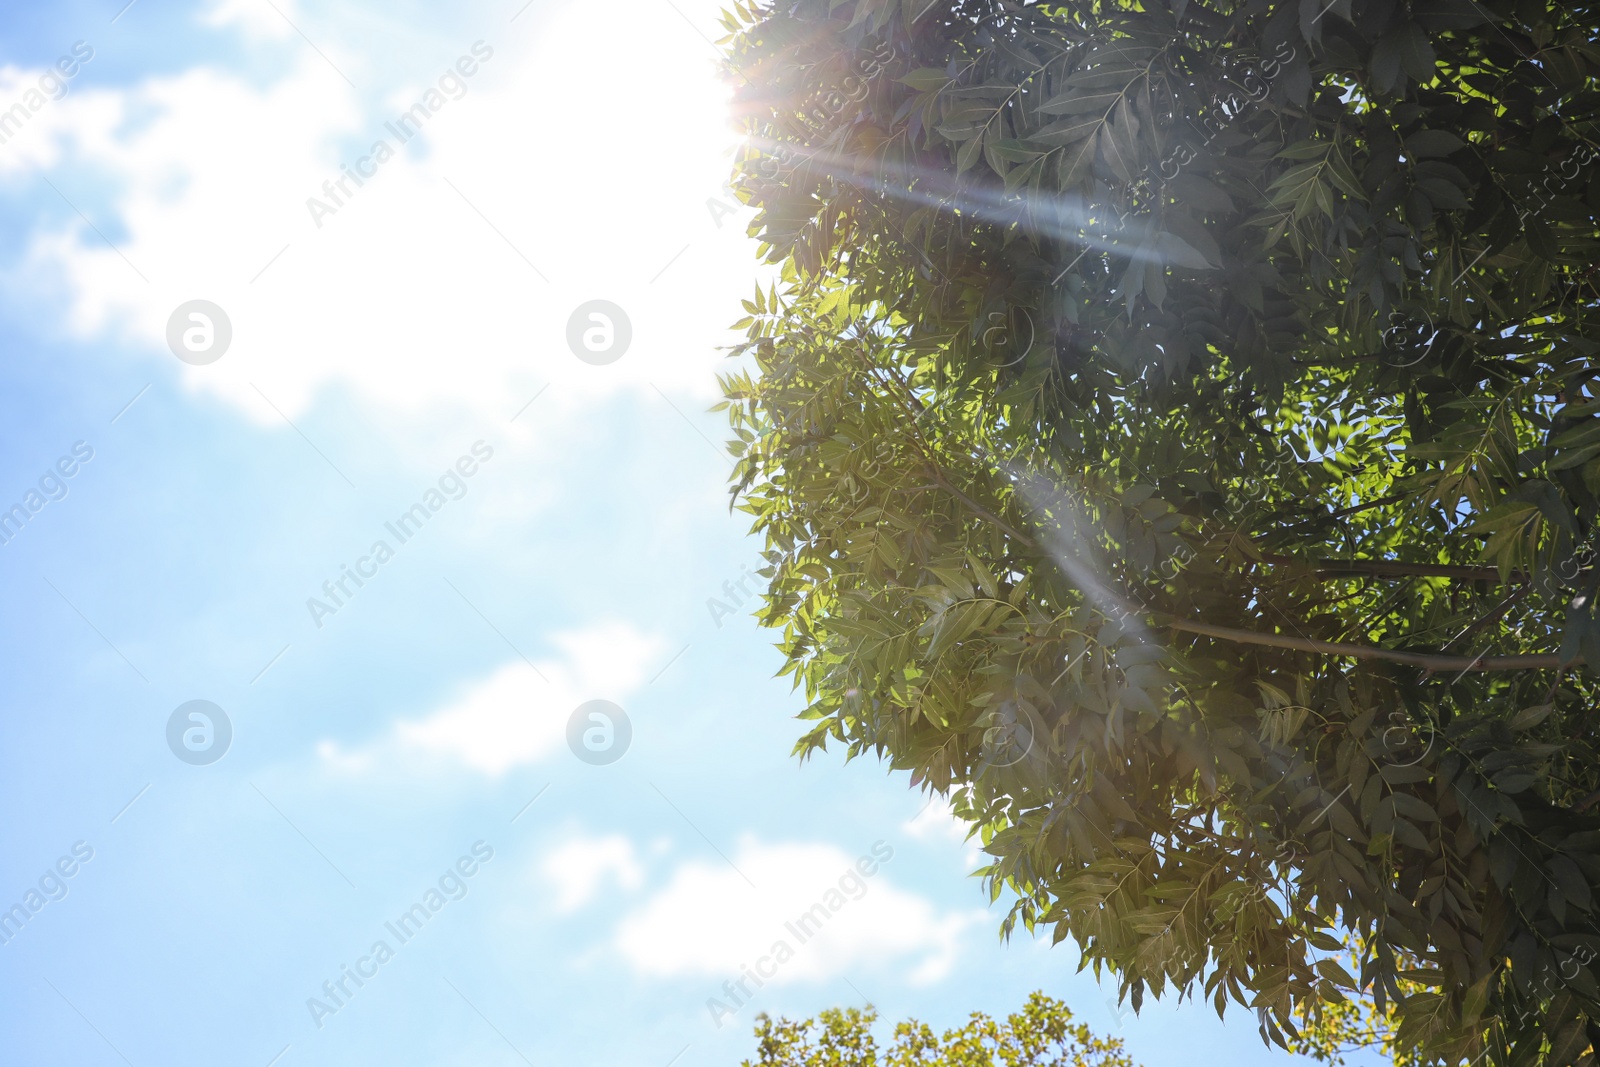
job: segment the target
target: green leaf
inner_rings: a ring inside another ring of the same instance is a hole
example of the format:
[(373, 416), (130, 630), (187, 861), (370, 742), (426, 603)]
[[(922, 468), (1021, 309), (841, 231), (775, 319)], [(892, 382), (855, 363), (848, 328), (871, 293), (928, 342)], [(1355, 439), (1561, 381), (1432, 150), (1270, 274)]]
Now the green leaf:
[(1524, 233), (1530, 247), (1536, 255), (1548, 262), (1555, 261), (1560, 252), (1553, 233), (1545, 222), (1537, 216), (1530, 214), (1524, 220)]
[(1167, 193), (1181, 205), (1207, 214), (1225, 214), (1235, 210), (1234, 202), (1219, 186), (1203, 176), (1185, 171), (1167, 183)]
[(1431, 129), (1419, 131), (1406, 138), (1404, 142), (1404, 150), (1407, 157), (1416, 160), (1447, 156), (1464, 147), (1465, 143), (1458, 135), (1446, 130)]
[(1156, 235), (1153, 250), (1163, 263), (1199, 270), (1215, 268), (1217, 264), (1208, 259), (1190, 244), (1173, 233), (1164, 232)]
[(1551, 858), (1546, 865), (1546, 869), (1559, 887), (1567, 900), (1575, 906), (1586, 911), (1591, 907), (1592, 897), (1589, 881), (1573, 860), (1564, 855), (1558, 855)]
[(1420, 84), (1426, 84), (1434, 78), (1436, 71), (1436, 56), (1426, 32), (1414, 22), (1406, 22), (1390, 32), (1398, 37), (1398, 47), (1403, 67), (1410, 78)]
[(1346, 988), (1359, 988), (1360, 984), (1335, 960), (1324, 959), (1316, 962), (1315, 967), (1319, 974), (1331, 981)]
[(943, 68), (920, 68), (909, 72), (897, 79), (902, 83), (910, 86), (919, 91), (930, 91), (940, 89), (949, 83), (950, 79)]
[(1576, 1061), (1578, 1056), (1589, 1043), (1582, 1015), (1573, 1018), (1550, 1036), (1550, 1049), (1543, 1063), (1548, 1067), (1568, 1067)]
[(1094, 134), (1101, 127), (1102, 119), (1098, 116), (1071, 118), (1051, 124), (1029, 134), (1029, 140), (1046, 145), (1067, 145), (1077, 142)]
[(1513, 730), (1525, 730), (1537, 725), (1545, 719), (1554, 710), (1554, 704), (1546, 703), (1525, 708), (1518, 712), (1510, 721), (1508, 725)]
[(962, 146), (957, 156), (957, 174), (961, 174), (970, 169), (980, 156), (982, 151), (984, 142), (983, 138), (975, 136), (965, 142)]
[(1045, 115), (1070, 115), (1093, 114), (1097, 116), (1103, 116), (1113, 108), (1123, 97), (1121, 89), (1086, 92), (1070, 91), (1059, 95), (1038, 108), (1038, 113)]

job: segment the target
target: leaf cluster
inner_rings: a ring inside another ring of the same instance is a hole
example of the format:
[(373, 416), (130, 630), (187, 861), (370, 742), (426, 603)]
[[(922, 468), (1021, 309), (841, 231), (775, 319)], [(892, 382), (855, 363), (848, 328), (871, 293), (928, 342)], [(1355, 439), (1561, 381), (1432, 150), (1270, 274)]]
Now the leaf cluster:
[(749, 366), (723, 381), (735, 436), (734, 497), (775, 552), (763, 613), (808, 704), (798, 752), (874, 753), (950, 799), (993, 859), (983, 874), (1015, 923), (1077, 943), (1084, 965), (1112, 972), (1133, 1004), (1168, 991), (1255, 1010), (1264, 1038), (1288, 1046), (1355, 998), (1392, 1023), (1394, 1047), (1415, 1063), (1592, 1064), (1600, 1014), (1600, 721), (1594, 712), (1600, 663), (1600, 331), (1595, 322), (1600, 251), (1600, 6), (1504, 0), (1252, 0), (1026, 3), (1009, 0), (789, 0), (733, 10), (726, 45), (748, 137), (736, 184), (782, 281), (746, 302)]
[(877, 1018), (875, 1009), (825, 1009), (816, 1020), (793, 1021), (760, 1016), (757, 1023), (758, 1059), (744, 1062), (743, 1067), (1024, 1067), (1135, 1067), (1117, 1039), (1098, 1038), (1085, 1025), (1072, 1023), (1072, 1012), (1063, 1004), (1036, 991), (1021, 1010), (999, 1022), (981, 1013), (973, 1013), (965, 1025), (939, 1034), (915, 1020), (897, 1023), (890, 1046), (880, 1051), (871, 1029)]

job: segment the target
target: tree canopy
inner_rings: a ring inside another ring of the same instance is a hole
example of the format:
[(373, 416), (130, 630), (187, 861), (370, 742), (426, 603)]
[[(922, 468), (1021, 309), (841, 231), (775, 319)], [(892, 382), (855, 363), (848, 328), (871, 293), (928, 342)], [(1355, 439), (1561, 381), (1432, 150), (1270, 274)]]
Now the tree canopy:
[(973, 1013), (966, 1025), (937, 1036), (929, 1027), (914, 1020), (896, 1024), (892, 1045), (880, 1053), (871, 1029), (878, 1016), (874, 1009), (825, 1010), (818, 1019), (797, 1022), (760, 1015), (755, 1032), (759, 1040), (758, 1059), (744, 1062), (743, 1067), (893, 1067), (1135, 1067), (1123, 1052), (1121, 1040), (1096, 1038), (1083, 1024), (1072, 1024), (1072, 1014), (1063, 1003), (1035, 992), (1021, 1011), (998, 1023), (982, 1013)]
[(1600, 370), (1598, 6), (1521, 0), (1083, 0), (777, 0), (732, 11), (725, 46), (747, 140), (735, 183), (780, 280), (747, 302), (745, 367), (724, 377), (737, 461), (733, 495), (774, 553), (763, 614), (808, 702), (799, 752), (874, 753), (950, 799), (993, 858), (983, 874), (1015, 923), (1076, 942), (1083, 965), (1111, 971), (1131, 1004), (1168, 992), (1253, 1008), (1267, 1040), (1312, 1040), (1348, 999), (1392, 1022), (1393, 1047), (1420, 1063), (1592, 1064), (1600, 1017), (1600, 773), (1596, 670), (1600, 668)]

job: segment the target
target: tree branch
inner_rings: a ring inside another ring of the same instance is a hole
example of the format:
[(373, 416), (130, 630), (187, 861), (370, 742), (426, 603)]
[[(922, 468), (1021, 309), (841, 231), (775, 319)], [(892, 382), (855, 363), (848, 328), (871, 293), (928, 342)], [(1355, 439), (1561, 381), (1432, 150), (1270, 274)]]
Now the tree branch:
[(1026, 547), (1037, 548), (1036, 542), (1026, 534), (1016, 529), (999, 517), (988, 511), (944, 477), (943, 472), (929, 461), (930, 473), (938, 485), (954, 495), (976, 515), (989, 522)]
[(1285, 529), (1291, 531), (1307, 526), (1329, 521), (1334, 521), (1365, 510), (1402, 501), (1408, 497), (1406, 493), (1398, 493), (1357, 504), (1328, 513), (1312, 517), (1290, 526)]
[[(983, 507), (949, 480), (932, 453), (915, 434), (907, 434), (908, 438), (919, 453), (936, 483), (956, 497), (977, 516), (992, 524), (1028, 548), (1037, 547), (1033, 539)], [(913, 424), (918, 422), (926, 408), (894, 370), (877, 364), (868, 356), (863, 347), (855, 349), (872, 376), (886, 384), (893, 393), (898, 385), (898, 400), (911, 417)]]
[(1374, 646), (1320, 641), (1277, 634), (1268, 634), (1177, 619), (1167, 624), (1173, 630), (1197, 634), (1233, 642), (1362, 659), (1392, 662), (1433, 671), (1490, 671), (1536, 669), (1554, 669), (1579, 663), (1581, 658), (1565, 665), (1558, 654), (1540, 654), (1470, 657), (1408, 652), (1381, 648)]
[[(1269, 563), (1305, 567), (1323, 575), (1349, 575), (1364, 574), (1389, 577), (1442, 577), (1478, 581), (1500, 581), (1500, 573), (1495, 567), (1483, 567), (1416, 563), (1382, 560), (1343, 560), (1321, 559), (1306, 560), (1275, 554), (1264, 554), (1262, 558)], [(1521, 572), (1512, 572), (1512, 577), (1518, 579), (1525, 577)]]

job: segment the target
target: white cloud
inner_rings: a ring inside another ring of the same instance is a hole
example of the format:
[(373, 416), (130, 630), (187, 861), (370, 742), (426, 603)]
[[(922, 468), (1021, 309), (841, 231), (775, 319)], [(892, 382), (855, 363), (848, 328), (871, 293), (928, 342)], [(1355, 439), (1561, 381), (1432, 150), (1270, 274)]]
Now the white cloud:
[(902, 968), (913, 983), (933, 982), (948, 974), (958, 955), (963, 929), (982, 918), (983, 912), (942, 912), (926, 899), (895, 887), (881, 862), (870, 877), (856, 870), (858, 858), (823, 842), (765, 844), (747, 838), (733, 857), (734, 871), (727, 864), (690, 861), (679, 866), (664, 887), (621, 921), (615, 946), (637, 971), (653, 976), (701, 975), (724, 980), (774, 953), (777, 942), (784, 942), (794, 953), (769, 980), (776, 983), (822, 980), (867, 966)]
[(201, 15), (200, 22), (211, 27), (236, 26), (250, 36), (274, 40), (285, 39), (294, 35), (293, 23), (301, 18), (292, 0), (275, 0), (271, 6), (258, 0), (213, 0), (213, 4)]
[(902, 829), (911, 836), (920, 840), (939, 838), (956, 841), (965, 841), (968, 824), (956, 818), (948, 799), (935, 794), (929, 797), (916, 816), (902, 823)]
[[(438, 84), (456, 54), (470, 55), (477, 32), (465, 31), (449, 57), (431, 60), (359, 95), (313, 51), (279, 46), (282, 21), (265, 5), (227, 0), (210, 9), (208, 20), (273, 39), (273, 53), (294, 56), (294, 66), (265, 87), (213, 67), (148, 78), (124, 89), (76, 89), (34, 118), (20, 149), (0, 154), (0, 168), (19, 187), (41, 171), (118, 242), (114, 250), (74, 213), (32, 236), (10, 282), (15, 298), (46, 309), (65, 301), (64, 330), (86, 340), (114, 339), (263, 423), (277, 422), (256, 386), (292, 418), (328, 389), (345, 388), (376, 409), (407, 415), (453, 405), (503, 418), (540, 385), (555, 383), (545, 404), (572, 410), (614, 389), (664, 390), (710, 401), (724, 343), (757, 268), (739, 216), (716, 226), (705, 201), (718, 196), (729, 166), (728, 90), (670, 6), (642, 4), (626, 18), (641, 20), (637, 32), (621, 36), (580, 6), (490, 35), (493, 57), (426, 121), (425, 129), (316, 226), (306, 202), (381, 139), (400, 145), (384, 125)], [(181, 367), (164, 348), (165, 321), (178, 304), (197, 297), (216, 301), (232, 319), (234, 344), (224, 359), (205, 367)], [(579, 303), (596, 297), (619, 303), (632, 319), (633, 345), (617, 363), (599, 368), (578, 361), (565, 346), (566, 322)], [(646, 85), (651, 122), (625, 121), (636, 114)]]
[(918, 840), (950, 843), (959, 846), (965, 865), (974, 869), (986, 860), (978, 837), (967, 838), (972, 825), (956, 816), (948, 799), (934, 794), (923, 806), (916, 816), (902, 824), (901, 829), (909, 836)]
[(565, 745), (566, 722), (575, 708), (587, 700), (602, 698), (624, 703), (661, 661), (667, 643), (624, 623), (612, 622), (557, 635), (554, 640), (564, 655), (532, 664), (516, 659), (468, 686), (447, 705), (421, 719), (397, 722), (389, 735), (370, 745), (349, 752), (324, 739), (317, 750), (326, 769), (344, 773), (363, 773), (380, 764), (417, 757), (461, 765), (491, 777), (499, 777), (512, 768), (537, 761)]
[(608, 835), (598, 838), (574, 839), (557, 846), (543, 858), (539, 868), (544, 880), (554, 887), (556, 894), (554, 905), (558, 912), (570, 914), (592, 901), (604, 883), (610, 881), (624, 889), (636, 889), (642, 884), (644, 872), (632, 841), (621, 835)]
[(518, 661), (506, 664), (487, 679), (477, 682), (452, 704), (422, 720), (399, 723), (395, 730), (402, 745), (445, 754), (476, 770), (496, 778), (516, 765), (537, 761), (559, 745), (563, 735), (564, 715), (574, 704), (569, 700), (560, 705), (549, 700), (549, 686), (527, 665)]

